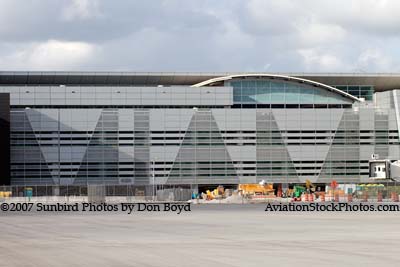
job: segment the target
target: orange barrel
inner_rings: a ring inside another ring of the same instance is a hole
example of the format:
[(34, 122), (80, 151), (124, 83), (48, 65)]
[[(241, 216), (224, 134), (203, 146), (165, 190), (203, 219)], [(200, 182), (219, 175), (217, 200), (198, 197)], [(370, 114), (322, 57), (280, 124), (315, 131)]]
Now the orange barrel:
[(282, 197), (282, 184), (278, 184), (277, 197)]
[(334, 202), (339, 202), (339, 194), (336, 193), (334, 196)]
[(325, 193), (321, 193), (320, 196), (321, 202), (325, 202)]
[(378, 192), (377, 196), (377, 200), (378, 202), (382, 202), (382, 192)]
[(352, 202), (353, 201), (353, 197), (352, 194), (348, 194), (347, 196), (347, 200), (348, 202)]
[(399, 202), (399, 196), (396, 192), (392, 192), (391, 195), (391, 200), (394, 202)]
[(368, 192), (365, 191), (363, 195), (363, 202), (368, 202)]

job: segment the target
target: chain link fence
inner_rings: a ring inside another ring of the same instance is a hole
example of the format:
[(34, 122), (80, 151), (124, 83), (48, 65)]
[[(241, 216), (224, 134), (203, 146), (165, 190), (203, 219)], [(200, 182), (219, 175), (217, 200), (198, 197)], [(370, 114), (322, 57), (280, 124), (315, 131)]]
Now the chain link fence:
[(190, 186), (174, 186), (146, 185), (142, 186), (132, 185), (89, 185), (85, 186), (67, 185), (37, 185), (33, 186), (0, 186), (0, 200), (6, 200), (21, 201), (32, 200), (49, 202), (54, 201), (81, 202), (85, 201), (94, 202), (106, 202), (139, 201), (186, 201), (191, 199), (193, 191)]

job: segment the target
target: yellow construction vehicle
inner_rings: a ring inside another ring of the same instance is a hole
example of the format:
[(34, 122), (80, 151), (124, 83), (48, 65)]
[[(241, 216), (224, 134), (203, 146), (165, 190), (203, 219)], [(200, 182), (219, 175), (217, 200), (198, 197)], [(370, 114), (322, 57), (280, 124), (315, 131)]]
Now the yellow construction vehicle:
[(307, 189), (307, 193), (312, 193), (316, 191), (316, 188), (314, 184), (308, 179), (305, 182), (305, 184)]
[(319, 187), (317, 191), (317, 188), (311, 181), (307, 179), (305, 182), (306, 187), (307, 191), (305, 192), (310, 193), (316, 194), (315, 195), (315, 197), (318, 198), (323, 194), (325, 194), (325, 191), (320, 191), (320, 189)]
[(273, 186), (272, 184), (239, 184), (239, 192), (242, 192), (243, 195), (273, 195), (274, 191)]

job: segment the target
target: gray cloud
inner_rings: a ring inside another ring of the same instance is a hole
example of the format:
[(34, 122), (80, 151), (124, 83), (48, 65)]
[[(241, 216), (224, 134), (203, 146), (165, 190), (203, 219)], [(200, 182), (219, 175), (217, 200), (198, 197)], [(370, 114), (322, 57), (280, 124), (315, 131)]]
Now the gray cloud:
[(188, 0), (184, 1), (65, 0), (0, 0), (0, 68), (4, 70), (80, 70), (177, 71), (322, 71), (342, 72), (363, 71), (371, 72), (400, 71), (398, 47), (400, 27), (400, 2), (393, 0), (382, 1), (366, 0), (345, 1), (309, 0), (300, 1), (290, 0), (271, 1), (259, 0), (241, 1), (237, 0), (203, 1)]

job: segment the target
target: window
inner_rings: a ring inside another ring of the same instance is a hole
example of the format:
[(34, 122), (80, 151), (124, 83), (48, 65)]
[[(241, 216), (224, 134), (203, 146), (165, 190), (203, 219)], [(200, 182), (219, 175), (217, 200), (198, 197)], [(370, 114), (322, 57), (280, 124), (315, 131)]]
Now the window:
[[(342, 105), (346, 104), (351, 105), (353, 101), (335, 92), (330, 91), (326, 89), (304, 84), (294, 82), (263, 79), (256, 80), (234, 80), (229, 83), (233, 88), (234, 104), (274, 104), (283, 105), (287, 104), (318, 105), (322, 105), (326, 108), (328, 104), (334, 106)], [(359, 87), (356, 88), (358, 89), (352, 88), (353, 92), (359, 92)]]

